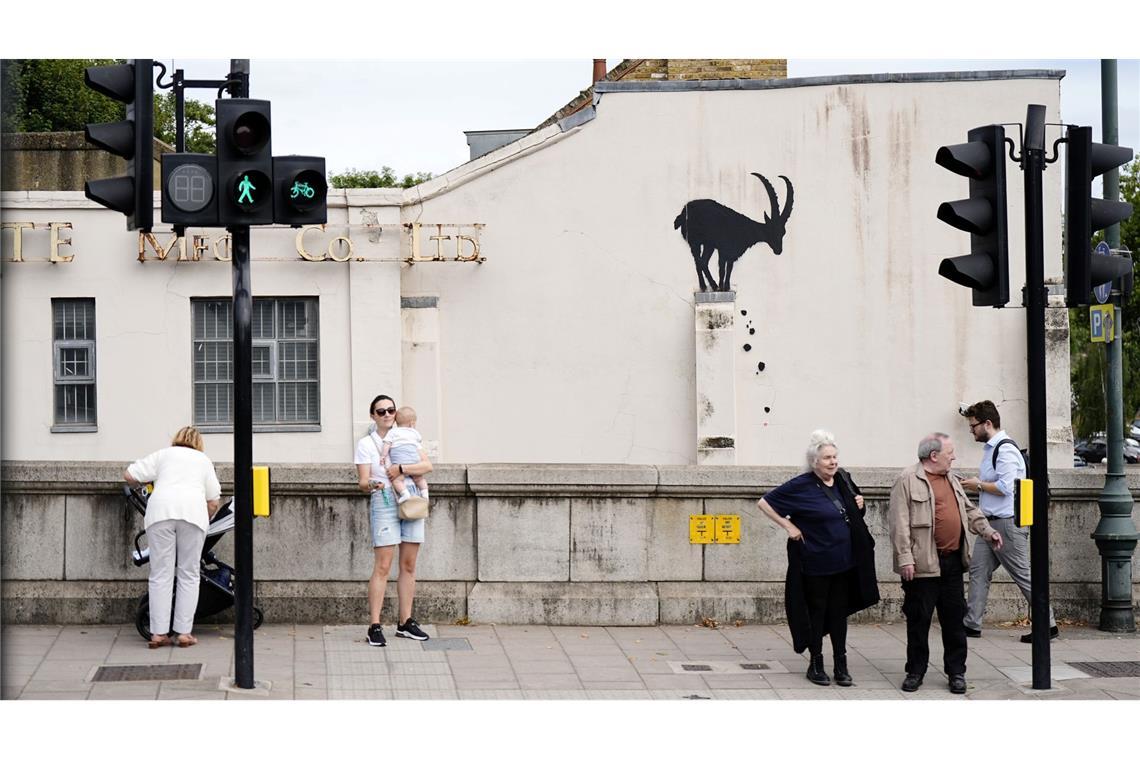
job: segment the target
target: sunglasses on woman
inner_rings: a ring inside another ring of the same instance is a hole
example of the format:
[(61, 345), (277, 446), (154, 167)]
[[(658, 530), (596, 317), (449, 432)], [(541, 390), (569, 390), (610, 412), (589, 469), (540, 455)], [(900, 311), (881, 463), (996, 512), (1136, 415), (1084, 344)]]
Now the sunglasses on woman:
[(385, 416), (394, 414), (396, 410), (395, 407), (391, 407), (387, 408), (378, 408), (373, 410), (373, 415)]

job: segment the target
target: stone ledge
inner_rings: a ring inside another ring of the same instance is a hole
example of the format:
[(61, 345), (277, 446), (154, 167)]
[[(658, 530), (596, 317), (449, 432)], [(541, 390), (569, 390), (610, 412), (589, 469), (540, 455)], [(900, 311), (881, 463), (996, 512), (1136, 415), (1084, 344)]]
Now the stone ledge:
[(513, 495), (523, 493), (538, 496), (553, 496), (588, 495), (602, 498), (619, 495), (650, 495), (656, 491), (658, 483), (658, 469), (652, 465), (578, 464), (473, 464), (467, 466), (467, 483), (470, 491), (478, 495)]

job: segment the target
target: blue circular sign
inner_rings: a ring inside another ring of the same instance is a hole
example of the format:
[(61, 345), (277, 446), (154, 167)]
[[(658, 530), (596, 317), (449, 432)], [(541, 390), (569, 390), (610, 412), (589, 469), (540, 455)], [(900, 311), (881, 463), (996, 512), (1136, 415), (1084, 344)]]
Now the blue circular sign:
[[(1094, 287), (1093, 292), (1098, 303), (1103, 304), (1107, 302), (1111, 294), (1112, 286), (1112, 281)], [(1094, 255), (1110, 255), (1111, 251), (1109, 246), (1106, 242), (1102, 241), (1098, 243), (1093, 252)]]

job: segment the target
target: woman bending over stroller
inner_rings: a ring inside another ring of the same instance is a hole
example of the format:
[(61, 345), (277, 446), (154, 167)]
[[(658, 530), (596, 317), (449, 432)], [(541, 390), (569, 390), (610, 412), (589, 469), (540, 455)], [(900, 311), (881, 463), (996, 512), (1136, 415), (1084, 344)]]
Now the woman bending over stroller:
[[(154, 490), (147, 502), (144, 524), (150, 551), (149, 574), (150, 648), (157, 648), (172, 642), (168, 632), (174, 631), (179, 648), (191, 646), (198, 642), (191, 632), (198, 600), (200, 560), (210, 517), (219, 507), (220, 487), (212, 462), (203, 452), (204, 447), (201, 433), (189, 425), (176, 432), (170, 447), (161, 449), (131, 464), (124, 473), (125, 481), (132, 486), (153, 482)], [(173, 626), (171, 621), (172, 597), (177, 569), (177, 592), (173, 602)]]

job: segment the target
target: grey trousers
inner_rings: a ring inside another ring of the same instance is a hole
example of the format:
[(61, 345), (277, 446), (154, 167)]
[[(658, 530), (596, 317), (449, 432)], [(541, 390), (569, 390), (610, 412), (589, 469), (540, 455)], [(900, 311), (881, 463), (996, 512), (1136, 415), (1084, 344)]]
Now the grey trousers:
[[(152, 524), (146, 531), (150, 555), (149, 594), (150, 628), (152, 634), (163, 635), (171, 631), (181, 634), (191, 633), (198, 600), (200, 559), (206, 533), (196, 525), (183, 520), (165, 520)], [(173, 606), (173, 627), (171, 623), (172, 595), (177, 575), (177, 591)]]
[[(969, 590), (966, 614), (964, 620), (965, 627), (981, 631), (992, 575), (999, 565), (1004, 567), (1032, 608), (1028, 546), (1029, 529), (1016, 527), (1013, 518), (987, 518), (991, 527), (1001, 534), (1003, 541), (1002, 550), (995, 550), (990, 542), (980, 536), (976, 537), (969, 570)], [(1056, 625), (1053, 611), (1050, 605), (1048, 622), (1051, 627)]]

